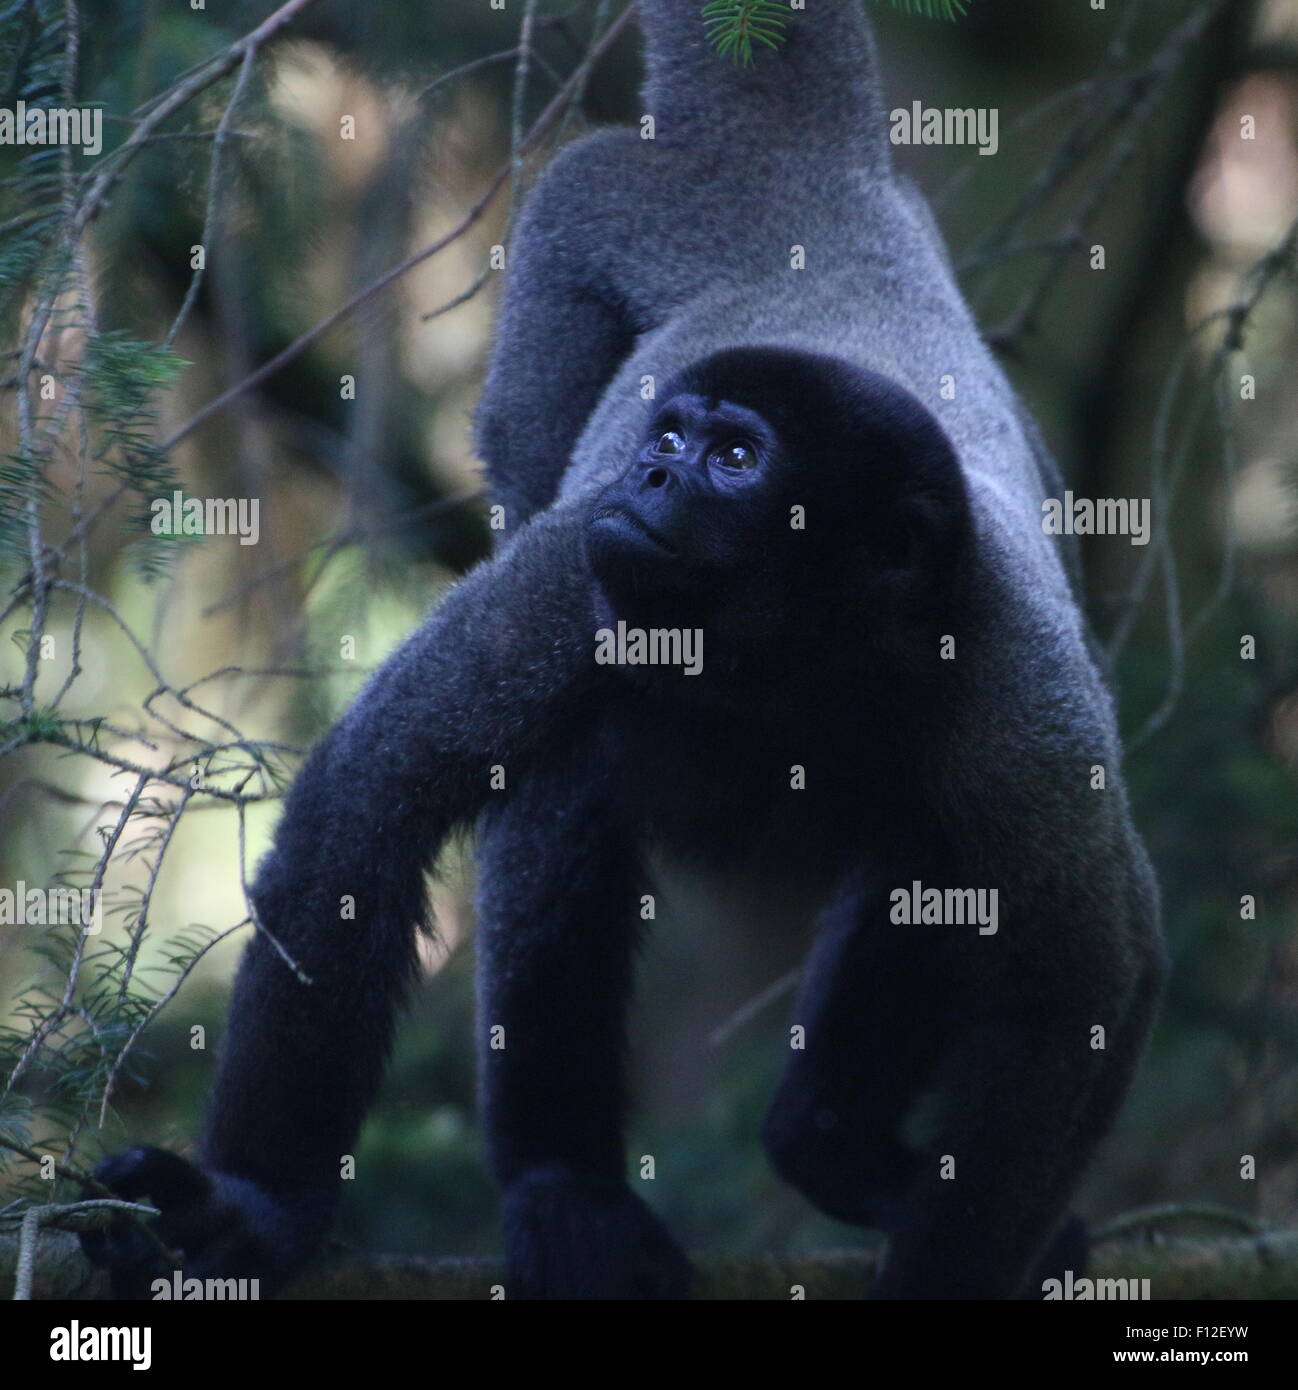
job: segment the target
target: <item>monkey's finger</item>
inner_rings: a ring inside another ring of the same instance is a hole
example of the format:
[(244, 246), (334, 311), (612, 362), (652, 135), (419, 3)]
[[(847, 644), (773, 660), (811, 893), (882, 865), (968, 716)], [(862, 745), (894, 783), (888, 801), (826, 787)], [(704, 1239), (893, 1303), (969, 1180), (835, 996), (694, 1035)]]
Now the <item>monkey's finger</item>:
[(177, 1154), (157, 1148), (142, 1146), (107, 1157), (95, 1168), (95, 1177), (120, 1196), (128, 1200), (150, 1199), (160, 1210), (193, 1205), (205, 1200), (212, 1191), (212, 1180), (203, 1170)]

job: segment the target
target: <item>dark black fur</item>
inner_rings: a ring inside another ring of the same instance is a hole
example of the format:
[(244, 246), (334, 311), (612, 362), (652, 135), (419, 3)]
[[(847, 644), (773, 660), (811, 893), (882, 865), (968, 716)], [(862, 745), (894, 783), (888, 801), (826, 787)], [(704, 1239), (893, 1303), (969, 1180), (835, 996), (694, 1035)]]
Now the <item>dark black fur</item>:
[[(546, 537), (571, 548), (566, 612), (537, 606), (528, 632), (504, 633), (467, 584), (378, 678), (302, 771), (255, 893), (258, 911), (314, 982), (298, 984), (263, 936), (251, 946), (236, 989), (226, 1055), (202, 1155), (216, 1185), (157, 1150), (115, 1160), (104, 1175), (123, 1191), (154, 1196), (168, 1213), (163, 1233), (187, 1249), (187, 1273), (281, 1277), (304, 1259), (328, 1223), (341, 1155), (349, 1150), (378, 1077), (422, 905), (419, 870), (457, 811), (488, 805), (480, 846), (483, 1079), (493, 1169), (502, 1186), (514, 1292), (527, 1296), (651, 1296), (683, 1293), (689, 1276), (682, 1255), (623, 1179), (621, 1044), (646, 846), (694, 868), (796, 881), (828, 903), (796, 1018), (807, 1027), (807, 1049), (794, 1051), (762, 1136), (779, 1173), (828, 1213), (894, 1235), (876, 1297), (1014, 1296), (1060, 1220), (1076, 1176), (1122, 1089), (1146, 1026), (1156, 963), (1121, 970), (1089, 949), (1090, 981), (1043, 954), (1035, 903), (1004, 867), (989, 883), (977, 821), (942, 796), (967, 718), (959, 666), (939, 659), (941, 634), (975, 645), (965, 597), (977, 581), (962, 474), (934, 419), (888, 380), (809, 356), (738, 350), (697, 366), (671, 389), (627, 475), (595, 498), (580, 533)], [(594, 629), (618, 621), (702, 629), (706, 664), (697, 678), (674, 667), (594, 668)], [(887, 893), (918, 878), (931, 887), (998, 886), (1006, 925), (987, 939), (969, 927), (893, 926)], [(453, 686), (486, 702), (454, 711), (452, 691), (439, 689), (445, 727), (421, 725), (444, 642), (478, 658)], [(140, 1291), (149, 1267), (139, 1244), (112, 1252), (120, 1292)], [(490, 800), (493, 733), (508, 747), (517, 790)], [(935, 1134), (919, 1146), (902, 1136), (917, 1100), (936, 1097)], [(742, 438), (759, 464), (732, 477), (708, 455)], [(546, 714), (527, 741), (509, 711), (543, 689)], [(543, 528), (528, 528), (507, 556), (522, 574)], [(1110, 1050), (1091, 1053), (1084, 1034), (1093, 1021), (1112, 1026)], [(481, 665), (488, 630), (499, 636), (500, 672)], [(343, 893), (358, 895), (357, 922), (335, 920)], [(957, 1181), (938, 1177), (938, 1159), (956, 1155)], [(667, 430), (681, 442), (675, 455), (654, 448)], [(484, 1045), (494, 1025), (506, 1030), (503, 1051)], [(1049, 1063), (1073, 1019), (1061, 1070)], [(806, 769), (806, 789), (790, 788), (793, 766)], [(539, 594), (561, 594), (548, 573)]]

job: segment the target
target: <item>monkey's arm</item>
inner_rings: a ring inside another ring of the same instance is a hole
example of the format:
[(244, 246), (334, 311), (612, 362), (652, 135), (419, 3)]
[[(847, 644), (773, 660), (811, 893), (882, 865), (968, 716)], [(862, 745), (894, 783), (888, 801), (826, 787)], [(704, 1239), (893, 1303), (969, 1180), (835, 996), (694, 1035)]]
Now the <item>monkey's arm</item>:
[(615, 287), (611, 263), (626, 236), (608, 223), (597, 203), (612, 179), (627, 179), (628, 142), (637, 143), (625, 130), (606, 130), (565, 150), (549, 166), (528, 199), (511, 246), (504, 297), (487, 376), (476, 415), (477, 449), (488, 466), (492, 497), (504, 506), (510, 532), (554, 500), (582, 428), (636, 339), (630, 310)]
[[(525, 529), (498, 559), (470, 575), (388, 661), (304, 764), (288, 796), (271, 851), (261, 866), (252, 895), (262, 927), (247, 949), (236, 980), (220, 1069), (196, 1170), (177, 1156), (142, 1149), (106, 1160), (103, 1179), (130, 1196), (150, 1196), (163, 1209), (162, 1238), (186, 1251), (185, 1271), (196, 1276), (260, 1276), (272, 1287), (306, 1258), (325, 1231), (336, 1199), (342, 1156), (350, 1153), (388, 1052), (394, 1016), (413, 966), (413, 929), (424, 915), (423, 871), (452, 827), (475, 816), (493, 796), (504, 797), (532, 760), (547, 753), (582, 720), (596, 672), (580, 516), (550, 512)], [(147, 1293), (148, 1262), (137, 1235), (124, 1233), (90, 1251), (113, 1269), (118, 1296)], [(492, 768), (503, 768), (506, 790), (492, 790)], [(290, 970), (270, 936), (310, 982)]]

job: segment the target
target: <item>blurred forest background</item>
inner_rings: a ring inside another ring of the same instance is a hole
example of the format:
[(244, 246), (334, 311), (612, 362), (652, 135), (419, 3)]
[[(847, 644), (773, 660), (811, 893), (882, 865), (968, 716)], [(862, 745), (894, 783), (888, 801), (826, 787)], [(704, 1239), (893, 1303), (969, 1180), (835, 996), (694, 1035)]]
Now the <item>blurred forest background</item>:
[[(100, 104), (105, 114), (103, 154), (0, 146), (0, 884), (101, 886), (104, 933), (0, 925), (0, 1145), (7, 1199), (52, 1196), (27, 1155), (56, 1153), (72, 1172), (127, 1140), (190, 1144), (212, 1076), (230, 974), (248, 929), (242, 884), (267, 843), (279, 791), (298, 759), (429, 604), (490, 546), (468, 427), (487, 352), (512, 199), (559, 143), (601, 122), (637, 120), (638, 37), (619, 0), (291, 2), (277, 30), (232, 48), (272, 14), (271, 4), (0, 0), (0, 103)], [(963, 22), (930, 21), (871, 0), (892, 106), (997, 107), (1001, 149), (908, 147), (897, 158), (933, 199), (967, 292), (1080, 496), (1155, 498), (1155, 542), (1086, 541), (1087, 588), (1097, 631), (1114, 656), (1137, 813), (1161, 878), (1175, 976), (1149, 1060), (1081, 1203), (1099, 1220), (1150, 1202), (1216, 1203), (1282, 1225), (1298, 1215), (1298, 538), (1295, 522), (1298, 325), (1293, 273), (1298, 194), (1298, 0), (973, 1)], [(859, 1244), (867, 1237), (821, 1218), (769, 1174), (754, 1134), (787, 1045), (787, 943), (697, 936), (681, 923), (656, 932), (646, 952), (634, 1031), (637, 1114), (630, 1152), (657, 1158), (650, 1197), (689, 1248), (781, 1251)], [(460, 845), (430, 883), (440, 928), (344, 1201), (343, 1237), (370, 1249), (475, 1254), (499, 1249), (494, 1198), (483, 1168), (472, 1081), (472, 861)], [(150, 534), (148, 501), (177, 487), (188, 496), (259, 498), (259, 542)]]

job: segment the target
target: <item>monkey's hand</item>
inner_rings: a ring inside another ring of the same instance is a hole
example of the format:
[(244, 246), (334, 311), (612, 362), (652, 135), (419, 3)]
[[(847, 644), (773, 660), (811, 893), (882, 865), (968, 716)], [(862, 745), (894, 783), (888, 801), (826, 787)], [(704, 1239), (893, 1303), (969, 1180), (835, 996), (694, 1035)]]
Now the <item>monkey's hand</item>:
[(503, 1209), (509, 1282), (506, 1296), (530, 1299), (674, 1299), (687, 1297), (691, 1274), (687, 1260), (657, 1216), (622, 1181), (582, 1177), (558, 1167), (531, 1171), (509, 1185), (504, 1194)]
[[(283, 1203), (247, 1179), (206, 1170), (169, 1151), (140, 1146), (105, 1159), (95, 1168), (95, 1177), (123, 1199), (149, 1202), (161, 1211), (153, 1228), (163, 1245), (176, 1252), (178, 1267), (186, 1278), (258, 1278), (262, 1297), (274, 1292), (307, 1262), (325, 1236), (329, 1221), (328, 1202)], [(110, 1271), (112, 1296), (118, 1299), (148, 1299), (153, 1280), (172, 1277), (158, 1248), (133, 1221), (124, 1218), (105, 1229), (81, 1234), (83, 1252), (93, 1263)]]

